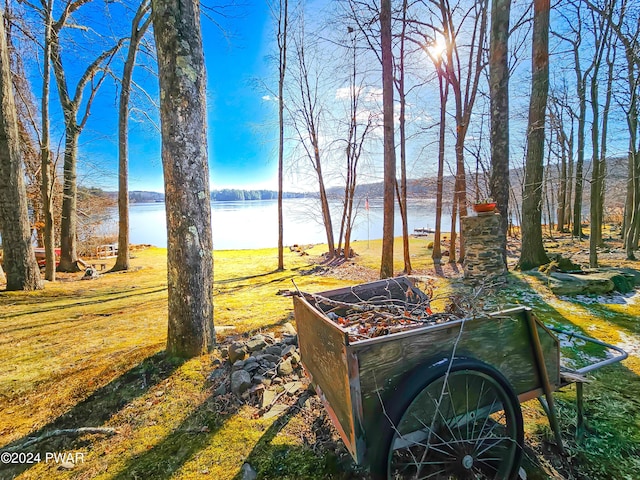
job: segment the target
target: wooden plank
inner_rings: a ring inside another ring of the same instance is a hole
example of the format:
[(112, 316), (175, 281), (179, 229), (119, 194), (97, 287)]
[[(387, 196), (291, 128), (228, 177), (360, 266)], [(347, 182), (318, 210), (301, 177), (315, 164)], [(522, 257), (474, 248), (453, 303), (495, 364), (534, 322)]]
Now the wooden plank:
[(293, 297), (295, 316), (301, 360), (317, 389), (321, 399), (325, 405), (347, 448), (353, 457), (357, 459), (351, 391), (346, 349), (348, 341), (348, 335), (313, 307), (308, 301), (300, 297)]

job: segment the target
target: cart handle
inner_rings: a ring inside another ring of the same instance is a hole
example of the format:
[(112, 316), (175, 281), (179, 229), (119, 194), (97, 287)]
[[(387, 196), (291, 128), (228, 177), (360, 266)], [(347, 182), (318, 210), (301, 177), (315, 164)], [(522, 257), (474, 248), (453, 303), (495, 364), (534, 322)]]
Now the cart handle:
[(545, 325), (548, 329), (558, 333), (581, 339), (588, 342), (603, 346), (609, 350), (615, 351), (619, 355), (613, 355), (612, 357), (581, 368), (574, 372), (582, 375), (598, 369), (604, 366), (619, 362), (627, 358), (629, 354), (621, 348), (579, 333), (566, 331), (559, 328), (548, 325)]

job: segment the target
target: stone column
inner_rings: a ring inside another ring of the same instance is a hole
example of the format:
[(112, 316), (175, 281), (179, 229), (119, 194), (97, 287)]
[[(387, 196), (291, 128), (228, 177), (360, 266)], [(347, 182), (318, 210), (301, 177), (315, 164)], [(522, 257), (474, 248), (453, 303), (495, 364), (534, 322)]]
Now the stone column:
[(503, 258), (503, 250), (500, 235), (501, 218), (499, 213), (491, 213), (474, 216), (462, 217), (462, 229), (465, 248), (465, 258), (463, 264), (464, 278), (471, 283), (478, 284), (493, 280), (507, 273)]

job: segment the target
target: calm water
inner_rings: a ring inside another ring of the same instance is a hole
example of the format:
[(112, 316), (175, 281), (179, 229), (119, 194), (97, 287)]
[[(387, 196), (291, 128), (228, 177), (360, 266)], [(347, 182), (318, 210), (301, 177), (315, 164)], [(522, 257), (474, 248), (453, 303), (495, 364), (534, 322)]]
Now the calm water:
[[(212, 219), (214, 248), (219, 250), (276, 247), (278, 238), (277, 225), (277, 200), (230, 202), (212, 202)], [(323, 227), (318, 221), (320, 214), (316, 201), (312, 199), (284, 199), (284, 245), (320, 243), (326, 243), (326, 236)], [(150, 244), (162, 247), (167, 246), (166, 224), (164, 203), (152, 203), (148, 204), (131, 204), (130, 215), (130, 242), (136, 244)], [(361, 205), (357, 214), (352, 238), (359, 241), (381, 238), (383, 217), (382, 210), (382, 200), (372, 200), (368, 211)], [(435, 228), (435, 200), (412, 200), (408, 212), (410, 234), (416, 228)], [(339, 201), (332, 204), (332, 220), (335, 227), (334, 236), (338, 237), (341, 212)], [(395, 235), (401, 235), (401, 222), (399, 212), (396, 208), (395, 221)]]

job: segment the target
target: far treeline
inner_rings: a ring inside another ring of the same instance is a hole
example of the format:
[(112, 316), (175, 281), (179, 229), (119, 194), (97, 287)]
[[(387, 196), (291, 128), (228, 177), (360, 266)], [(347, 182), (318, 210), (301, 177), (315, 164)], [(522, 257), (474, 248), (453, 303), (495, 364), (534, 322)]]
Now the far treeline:
[[(278, 192), (271, 190), (254, 190), (232, 189), (211, 190), (211, 201), (241, 201), (264, 200), (273, 200), (278, 198)], [(131, 191), (129, 194), (129, 202), (136, 203), (161, 202), (165, 200), (165, 196), (163, 193), (150, 191)], [(303, 193), (283, 192), (283, 198), (305, 198), (311, 194)], [(117, 192), (107, 192), (112, 196), (117, 196)]]

